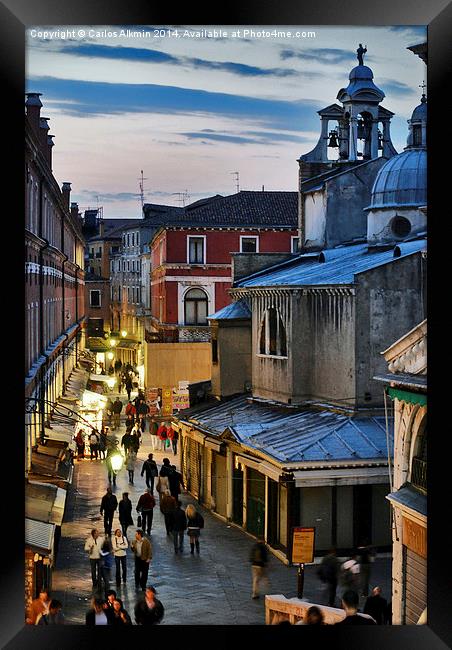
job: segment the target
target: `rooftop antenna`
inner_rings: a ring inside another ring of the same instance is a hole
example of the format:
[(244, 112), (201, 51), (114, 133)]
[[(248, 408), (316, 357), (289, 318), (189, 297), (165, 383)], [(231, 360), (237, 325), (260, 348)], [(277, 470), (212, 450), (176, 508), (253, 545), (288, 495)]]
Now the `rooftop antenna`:
[(235, 175), (236, 185), (237, 194), (240, 190), (239, 183), (239, 172), (237, 171), (233, 172), (229, 172), (234, 175)]
[(186, 199), (187, 201), (189, 198), (189, 194), (187, 189), (183, 191), (185, 192), (176, 192), (171, 194), (179, 196), (177, 200), (181, 203), (182, 203), (182, 207), (185, 207), (186, 203)]
[(141, 170), (141, 175), (140, 179), (137, 180), (141, 181), (139, 183), (140, 192), (141, 204), (141, 206), (143, 212), (144, 202), (144, 181), (148, 179), (143, 176), (143, 170)]

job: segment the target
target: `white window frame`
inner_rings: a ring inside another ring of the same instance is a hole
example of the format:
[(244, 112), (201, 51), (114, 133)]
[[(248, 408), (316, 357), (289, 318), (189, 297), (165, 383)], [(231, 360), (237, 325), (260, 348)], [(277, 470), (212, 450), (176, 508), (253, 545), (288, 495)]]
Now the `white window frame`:
[(240, 253), (244, 252), (242, 249), (242, 243), (244, 239), (255, 239), (256, 241), (256, 253), (259, 253), (259, 236), (257, 235), (240, 235)]
[[(207, 236), (205, 235), (187, 235), (187, 264), (204, 265), (207, 263), (206, 260), (207, 259), (206, 254), (206, 242)], [(190, 239), (195, 239), (193, 238), (199, 239), (203, 239), (203, 262), (199, 262), (195, 263), (190, 262)]]
[[(97, 308), (101, 308), (102, 304), (101, 295), (101, 291), (98, 289), (93, 289), (95, 290), (90, 290), (90, 307)], [(97, 292), (99, 295), (99, 304), (97, 305), (93, 305), (92, 302), (92, 294), (93, 292)]]
[(291, 253), (299, 253), (299, 250), (294, 250), (294, 246), (293, 245), (295, 239), (296, 243), (297, 241), (299, 246), (299, 238), (298, 236), (291, 236)]

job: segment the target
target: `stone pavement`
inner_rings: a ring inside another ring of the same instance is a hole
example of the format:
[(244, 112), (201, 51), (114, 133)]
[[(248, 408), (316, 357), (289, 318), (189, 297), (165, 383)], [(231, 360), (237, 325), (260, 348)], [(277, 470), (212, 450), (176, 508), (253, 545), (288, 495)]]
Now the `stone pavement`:
[[(223, 624), (265, 624), (264, 598), (251, 600), (251, 572), (249, 557), (254, 539), (242, 530), (219, 519), (209, 511), (199, 506), (189, 494), (182, 494), (181, 499), (183, 508), (193, 502), (205, 518), (205, 526), (200, 539), (200, 555), (191, 555), (187, 535), (183, 554), (175, 554), (171, 536), (166, 535), (163, 516), (158, 506), (157, 492), (151, 538), (153, 554), (147, 583), (154, 585), (165, 608), (165, 616), (161, 624)], [(63, 602), (63, 610), (68, 624), (84, 624), (92, 589), (89, 561), (83, 545), (92, 528), (97, 526), (103, 534), (103, 517), (99, 514), (100, 502), (108, 484), (105, 463), (101, 460), (86, 460), (75, 461), (73, 485), (69, 491), (53, 582), (53, 596)], [(148, 429), (144, 434), (137, 461), (133, 486), (128, 483), (128, 474), (125, 467), (119, 472), (115, 491), (119, 501), (123, 491), (128, 491), (133, 505), (133, 519), (136, 524), (136, 503), (146, 487), (144, 478), (140, 477), (141, 465), (151, 451), (159, 467), (166, 455), (179, 469), (179, 454), (174, 456), (172, 450), (153, 452)], [(284, 595), (289, 598), (297, 595), (297, 567), (287, 567), (269, 553), (268, 574), (270, 583), (263, 593)], [(306, 566), (303, 598), (311, 602), (325, 604), (324, 588), (317, 577), (315, 564)], [(128, 567), (127, 584), (116, 589), (133, 621), (133, 607), (141, 593), (135, 590), (132, 553), (128, 550)], [(389, 557), (378, 557), (372, 567), (371, 584), (381, 584), (385, 598), (390, 594), (391, 561)], [(129, 540), (133, 538), (136, 527), (130, 526), (128, 532)], [(121, 437), (126, 429), (121, 424), (121, 430), (115, 432), (117, 438)], [(120, 526), (116, 512), (112, 530)], [(115, 589), (115, 570), (113, 566), (111, 588)], [(126, 403), (125, 395), (121, 395), (122, 402)]]

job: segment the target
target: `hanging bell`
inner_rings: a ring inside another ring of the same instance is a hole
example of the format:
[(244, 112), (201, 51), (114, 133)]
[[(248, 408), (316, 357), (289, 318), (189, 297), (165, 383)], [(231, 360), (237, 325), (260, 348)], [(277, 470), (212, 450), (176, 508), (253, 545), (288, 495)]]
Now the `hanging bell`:
[(358, 119), (357, 124), (357, 138), (359, 139), (363, 139), (365, 138), (365, 134), (364, 121), (363, 119)]
[(329, 140), (328, 147), (332, 148), (336, 148), (340, 146), (337, 140), (337, 136), (338, 134), (336, 130), (332, 130), (329, 134)]
[(378, 128), (378, 150), (383, 150), (383, 137), (381, 132)]

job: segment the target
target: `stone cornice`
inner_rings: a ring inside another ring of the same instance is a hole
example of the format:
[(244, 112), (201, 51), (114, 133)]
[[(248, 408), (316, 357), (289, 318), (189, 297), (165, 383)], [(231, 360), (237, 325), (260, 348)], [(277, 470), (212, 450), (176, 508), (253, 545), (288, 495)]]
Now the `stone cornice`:
[(424, 320), (390, 347), (381, 353), (388, 363), (388, 370), (393, 373), (397, 373), (426, 374), (427, 370), (427, 320)]

